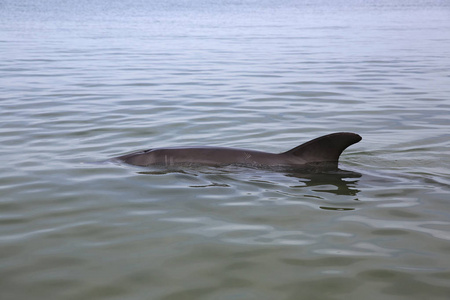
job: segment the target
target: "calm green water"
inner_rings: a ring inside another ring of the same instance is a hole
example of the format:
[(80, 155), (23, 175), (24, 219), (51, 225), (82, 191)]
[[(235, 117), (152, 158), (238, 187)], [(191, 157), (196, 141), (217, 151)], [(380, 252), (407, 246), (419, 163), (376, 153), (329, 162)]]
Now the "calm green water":
[[(228, 1), (218, 4), (211, 1), (40, 1), (0, 1), (0, 299), (314, 299), (448, 299), (450, 292), (450, 55), (450, 5), (445, 1)], [(340, 168), (347, 171), (336, 174), (297, 174), (231, 167), (176, 170), (154, 170), (107, 163), (91, 163), (139, 149), (169, 146), (206, 145), (237, 147), (274, 152), (282, 152), (310, 139), (336, 131), (354, 131), (364, 138), (342, 154)]]

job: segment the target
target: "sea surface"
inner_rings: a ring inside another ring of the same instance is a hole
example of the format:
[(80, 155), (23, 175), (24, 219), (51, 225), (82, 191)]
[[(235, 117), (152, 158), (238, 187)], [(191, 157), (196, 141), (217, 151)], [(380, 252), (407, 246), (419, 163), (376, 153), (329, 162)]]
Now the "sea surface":
[[(0, 0), (0, 300), (55, 299), (249, 300), (410, 299), (450, 299), (450, 1), (265, 0), (189, 1), (50, 0)], [(339, 172), (291, 172), (239, 167), (142, 168), (108, 161), (112, 157), (138, 150), (156, 147), (200, 145), (235, 147), (272, 152), (283, 152), (320, 135), (342, 131), (357, 132), (364, 139), (342, 153)]]

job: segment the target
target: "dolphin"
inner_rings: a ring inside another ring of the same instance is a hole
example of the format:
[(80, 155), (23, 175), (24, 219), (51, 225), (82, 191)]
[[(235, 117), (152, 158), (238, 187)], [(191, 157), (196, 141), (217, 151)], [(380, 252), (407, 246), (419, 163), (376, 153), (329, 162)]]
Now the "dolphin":
[(260, 151), (234, 148), (205, 146), (185, 147), (155, 148), (131, 153), (113, 158), (115, 160), (133, 165), (146, 167), (151, 166), (161, 166), (165, 167), (178, 166), (203, 166), (220, 166), (233, 165), (263, 168), (272, 168), (277, 167), (293, 169), (311, 167), (337, 167), (339, 158), (342, 152), (349, 146), (358, 142), (362, 139), (358, 134), (346, 132), (338, 132), (316, 138), (285, 152), (279, 153), (271, 153)]

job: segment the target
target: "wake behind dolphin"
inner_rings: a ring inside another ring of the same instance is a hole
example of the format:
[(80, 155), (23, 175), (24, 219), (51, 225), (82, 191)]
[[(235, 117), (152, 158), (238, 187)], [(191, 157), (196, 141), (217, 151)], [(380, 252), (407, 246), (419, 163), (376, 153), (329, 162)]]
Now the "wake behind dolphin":
[(327, 135), (311, 140), (292, 149), (278, 154), (244, 149), (220, 147), (191, 147), (157, 148), (140, 151), (114, 158), (125, 163), (138, 166), (178, 166), (191, 165), (219, 166), (234, 165), (265, 168), (269, 167), (296, 168), (304, 168), (310, 166), (315, 166), (337, 167), (339, 158), (342, 152), (349, 146), (358, 142), (362, 139), (358, 134), (346, 132), (340, 132)]

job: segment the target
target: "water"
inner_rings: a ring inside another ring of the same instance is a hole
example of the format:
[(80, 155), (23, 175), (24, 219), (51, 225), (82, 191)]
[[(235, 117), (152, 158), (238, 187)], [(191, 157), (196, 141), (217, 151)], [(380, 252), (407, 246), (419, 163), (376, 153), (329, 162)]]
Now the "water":
[[(21, 1), (0, 1), (0, 165), (0, 299), (436, 299), (448, 299), (450, 288), (449, 130), (450, 96), (450, 7), (446, 1), (234, 1), (216, 3), (212, 1)], [(136, 150), (152, 147), (202, 145), (239, 147), (274, 152), (285, 151), (311, 138), (337, 131), (352, 131), (361, 134), (364, 140), (343, 152), (340, 167), (347, 172), (335, 174), (301, 174), (231, 167), (176, 170), (154, 170), (122, 165), (91, 163)]]

